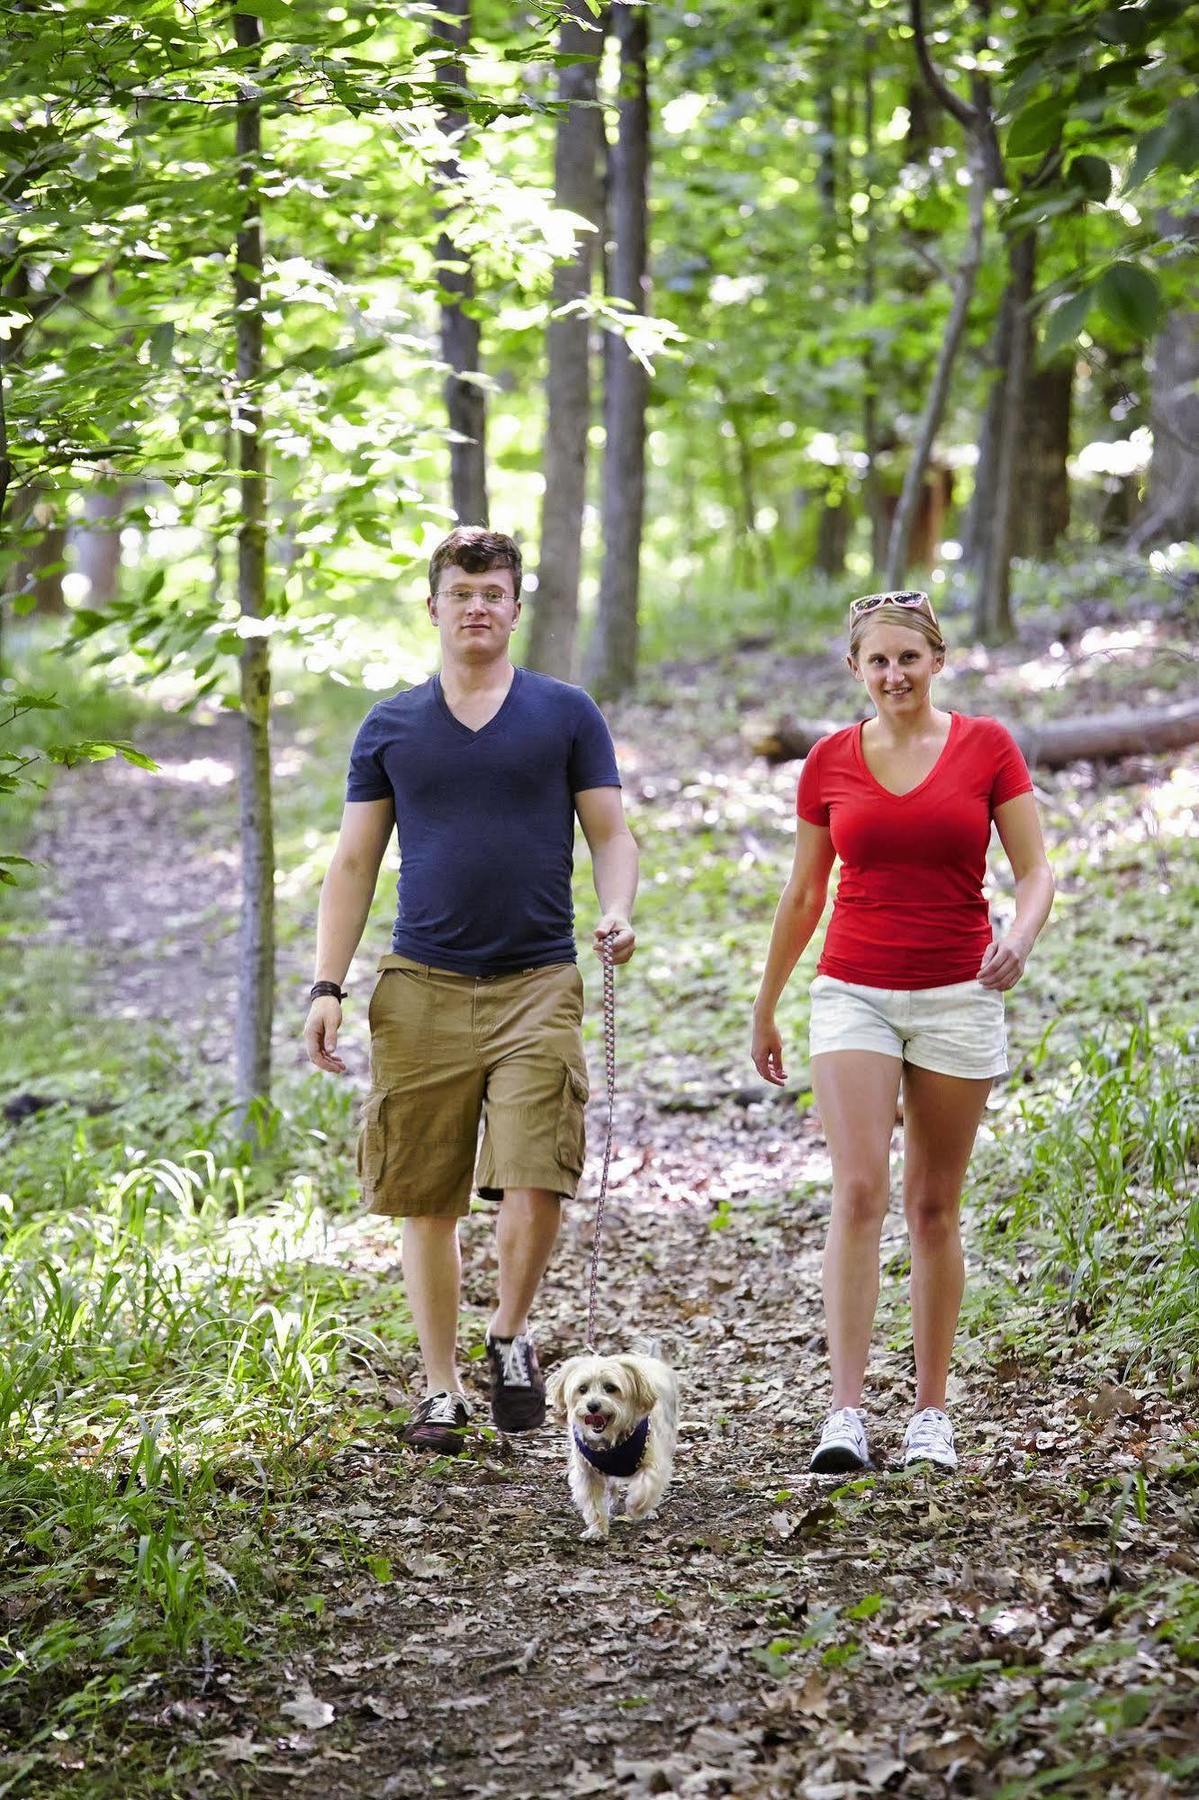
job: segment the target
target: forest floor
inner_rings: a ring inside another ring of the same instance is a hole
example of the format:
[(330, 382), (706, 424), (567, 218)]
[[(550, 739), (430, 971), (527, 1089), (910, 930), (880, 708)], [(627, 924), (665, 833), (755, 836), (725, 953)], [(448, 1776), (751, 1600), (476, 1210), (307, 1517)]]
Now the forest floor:
[[(867, 1399), (878, 1470), (846, 1483), (805, 1473), (827, 1392), (818, 1272), (828, 1211), (826, 1149), (801, 1081), (781, 1101), (756, 1085), (745, 1051), (747, 1000), (791, 829), (794, 770), (767, 771), (747, 750), (757, 719), (845, 708), (835, 663), (744, 649), (736, 658), (663, 670), (615, 720), (633, 818), (648, 855), (640, 957), (621, 978), (621, 1082), (599, 1314), (600, 1342), (622, 1347), (650, 1332), (679, 1372), (684, 1415), (675, 1482), (657, 1518), (586, 1545), (568, 1499), (557, 1431), (507, 1439), (482, 1429), (463, 1458), (425, 1461), (400, 1448), (394, 1421), (412, 1401), (416, 1367), (409, 1339), (351, 1370), (327, 1428), (314, 1429), (262, 1524), (308, 1552), (302, 1575), (285, 1558), (262, 1578), (278, 1609), (302, 1598), (304, 1619), (279, 1650), (264, 1626), (244, 1659), (201, 1653), (151, 1673), (93, 1739), (38, 1734), (36, 1754), (0, 1760), (0, 1793), (372, 1796), (771, 1796), (1196, 1793), (1199, 1783), (1199, 1547), (1195, 1527), (1199, 1386), (1193, 1373), (1170, 1388), (1057, 1301), (1021, 1311), (1020, 1275), (991, 1276), (989, 1240), (967, 1220), (972, 1290), (950, 1399), (962, 1460), (955, 1477), (901, 1470), (898, 1446), (913, 1392), (903, 1297), (907, 1234), (893, 1211), (883, 1242), (885, 1292)], [(157, 779), (115, 762), (56, 782), (34, 852), (52, 872), (37, 944), (43, 955), (86, 943), (91, 974), (79, 1009), (101, 1041), (108, 1021), (166, 1035), (195, 1063), (228, 1066), (233, 973), (234, 721), (227, 717), (138, 737), (163, 765)], [(1055, 777), (1042, 797), (1074, 842), (1076, 865), (1177, 889), (1183, 842), (1167, 830), (1199, 793), (1199, 757)], [(993, 1160), (1014, 1117), (1022, 1069), (1073, 980), (1081, 1016), (1101, 1019), (1171, 988), (1184, 1011), (1195, 990), (1176, 958), (1192, 927), (1176, 918), (1124, 992), (1109, 931), (1061, 949), (1015, 1010), (1015, 1074), (996, 1093), (983, 1135)], [(945, 703), (1012, 717), (1040, 682), (1041, 704), (1093, 710), (1106, 698), (1106, 641), (1096, 625), (1089, 650), (1035, 645), (964, 665)], [(579, 1348), (585, 1319), (589, 1208), (572, 1209), (536, 1314), (543, 1365)], [(332, 1223), (322, 1251), (395, 1306), (398, 1247), (392, 1227), (348, 1213)], [(294, 1070), (313, 915), (311, 883), (282, 945), (278, 1056)], [(494, 1286), (494, 1255), (485, 1214), (464, 1229), (467, 1372), (485, 1421), (477, 1338)], [(283, 720), (276, 760), (285, 810), (308, 768), (303, 738)], [(1140, 646), (1123, 640), (1122, 691), (1157, 644), (1152, 626)], [(593, 1194), (605, 1109), (592, 1100), (587, 1192)], [(360, 1018), (345, 1034), (353, 1076), (360, 1085), (366, 1044)], [(748, 926), (726, 904), (738, 871), (753, 892)], [(703, 1045), (716, 1015), (738, 1035), (714, 1054)], [(382, 1384), (392, 1412), (383, 1424), (364, 1399)], [(1077, 679), (1066, 702), (1052, 679), (1063, 658)], [(685, 913), (693, 893), (707, 896), (702, 926)]]

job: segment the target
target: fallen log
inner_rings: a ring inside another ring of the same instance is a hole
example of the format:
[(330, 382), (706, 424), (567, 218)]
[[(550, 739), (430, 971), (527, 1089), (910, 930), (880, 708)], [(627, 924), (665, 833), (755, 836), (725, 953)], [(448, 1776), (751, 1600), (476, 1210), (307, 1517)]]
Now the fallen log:
[[(1045, 768), (1059, 768), (1078, 761), (1111, 761), (1134, 755), (1159, 753), (1199, 743), (1199, 699), (1191, 698), (1160, 708), (1124, 708), (1104, 714), (1020, 724), (1007, 722), (1029, 764)], [(805, 757), (818, 740), (843, 726), (845, 720), (784, 720), (753, 744), (754, 752), (774, 764)]]

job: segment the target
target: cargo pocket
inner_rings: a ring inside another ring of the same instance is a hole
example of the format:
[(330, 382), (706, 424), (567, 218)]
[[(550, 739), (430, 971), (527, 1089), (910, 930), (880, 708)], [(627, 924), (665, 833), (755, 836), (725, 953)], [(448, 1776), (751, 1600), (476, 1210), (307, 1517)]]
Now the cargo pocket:
[(383, 1109), (388, 1090), (378, 1089), (370, 1091), (364, 1104), (357, 1144), (357, 1170), (364, 1197), (368, 1202), (374, 1199), (383, 1176), (386, 1148)]
[(585, 1158), (585, 1123), (584, 1110), (589, 1094), (588, 1080), (581, 1072), (567, 1065), (563, 1073), (556, 1147), (556, 1158), (559, 1166), (576, 1176), (581, 1173)]

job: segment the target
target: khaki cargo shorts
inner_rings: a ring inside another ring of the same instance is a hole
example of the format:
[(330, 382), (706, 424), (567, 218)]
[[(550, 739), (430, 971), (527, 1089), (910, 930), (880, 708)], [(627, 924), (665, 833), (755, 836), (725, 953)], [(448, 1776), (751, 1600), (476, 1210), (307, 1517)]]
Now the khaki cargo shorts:
[(584, 1109), (589, 1090), (581, 1034), (584, 986), (575, 963), (563, 963), (497, 977), (477, 977), (440, 971), (395, 954), (383, 956), (369, 1006), (372, 1085), (362, 1113), (357, 1166), (368, 1209), (389, 1216), (462, 1216), (469, 1211), (473, 1172), (480, 1195), (498, 1200), (508, 1187), (540, 1188), (573, 1198), (585, 1160)]

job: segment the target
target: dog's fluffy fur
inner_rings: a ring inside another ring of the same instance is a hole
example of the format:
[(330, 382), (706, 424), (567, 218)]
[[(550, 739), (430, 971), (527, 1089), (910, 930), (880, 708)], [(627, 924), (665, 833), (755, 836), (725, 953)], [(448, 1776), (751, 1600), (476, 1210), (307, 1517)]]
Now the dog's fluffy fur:
[[(608, 1536), (613, 1498), (624, 1490), (624, 1516), (634, 1520), (653, 1516), (671, 1479), (677, 1438), (678, 1383), (670, 1367), (656, 1356), (629, 1353), (613, 1356), (580, 1355), (554, 1369), (546, 1390), (556, 1418), (566, 1421), (569, 1490), (585, 1525), (584, 1538), (597, 1541)], [(651, 1420), (644, 1455), (636, 1473), (629, 1478), (609, 1477), (590, 1464), (579, 1451), (574, 1430), (598, 1453), (611, 1451), (628, 1437), (647, 1416)]]

